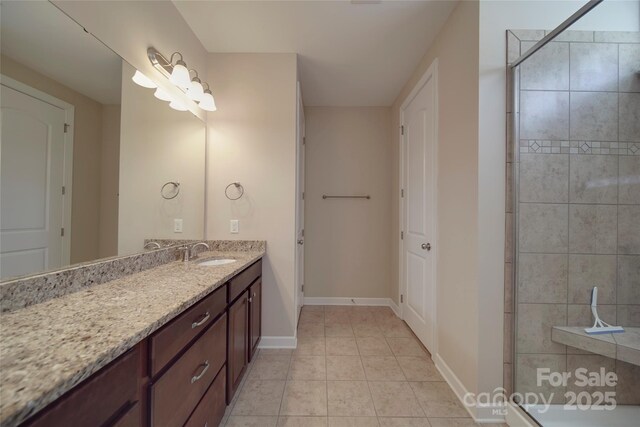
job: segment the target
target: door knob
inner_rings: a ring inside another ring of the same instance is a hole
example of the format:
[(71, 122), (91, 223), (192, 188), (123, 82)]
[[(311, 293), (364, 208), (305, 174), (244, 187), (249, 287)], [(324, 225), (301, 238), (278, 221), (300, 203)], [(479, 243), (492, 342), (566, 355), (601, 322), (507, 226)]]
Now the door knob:
[(422, 249), (425, 250), (430, 251), (431, 249), (431, 244), (429, 243), (423, 243), (421, 246)]
[(297, 242), (298, 245), (303, 245), (304, 241), (303, 239), (299, 239)]

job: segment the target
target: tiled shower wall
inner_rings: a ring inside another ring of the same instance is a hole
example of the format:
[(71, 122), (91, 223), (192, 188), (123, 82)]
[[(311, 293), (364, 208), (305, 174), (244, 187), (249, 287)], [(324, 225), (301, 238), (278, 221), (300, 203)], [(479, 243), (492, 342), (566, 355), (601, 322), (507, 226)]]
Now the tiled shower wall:
[[(543, 366), (555, 371), (572, 371), (579, 367), (596, 370), (602, 367), (618, 373), (617, 400), (619, 404), (640, 404), (640, 367), (635, 366), (556, 343), (551, 340), (551, 326), (588, 326), (592, 321), (589, 307), (591, 287), (598, 286), (601, 317), (608, 323), (640, 327), (640, 73), (640, 33), (567, 31), (533, 55), (518, 68), (519, 102), (516, 113), (518, 132), (517, 150), (508, 138), (507, 179), (507, 252), (505, 270), (505, 336), (515, 338), (515, 355), (511, 339), (505, 341), (505, 385), (509, 388), (514, 374), (516, 392), (555, 392), (555, 403), (564, 403), (564, 388), (550, 389), (536, 386), (536, 369)], [(526, 30), (508, 32), (508, 61), (512, 61), (542, 38), (546, 32)], [(513, 187), (512, 166), (512, 161), (516, 162), (515, 175), (520, 183)], [(517, 272), (515, 286), (510, 274), (515, 264)], [(514, 220), (519, 224), (516, 237), (512, 226)], [(513, 260), (513, 247), (519, 252)], [(512, 203), (517, 194), (517, 206)]]

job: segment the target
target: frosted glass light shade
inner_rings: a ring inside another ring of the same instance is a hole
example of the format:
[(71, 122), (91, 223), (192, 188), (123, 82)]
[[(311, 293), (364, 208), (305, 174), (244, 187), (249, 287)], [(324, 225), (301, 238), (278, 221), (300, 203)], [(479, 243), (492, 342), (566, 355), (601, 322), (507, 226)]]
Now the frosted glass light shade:
[(158, 87), (154, 93), (154, 96), (158, 99), (165, 101), (171, 101), (172, 99), (171, 95), (166, 91), (162, 88)]
[(170, 102), (169, 106), (173, 109), (179, 111), (186, 111), (188, 110), (186, 106), (181, 102), (176, 100), (174, 100)]
[(188, 70), (185, 63), (179, 59), (174, 67), (171, 75), (169, 79), (172, 83), (183, 89), (187, 89), (191, 85), (191, 81)]
[(203, 87), (198, 78), (194, 78), (187, 92), (187, 96), (191, 99), (198, 102), (201, 101), (204, 94), (204, 92)]
[(205, 90), (199, 105), (203, 110), (213, 112), (217, 110), (217, 106), (216, 108), (214, 97), (209, 89)]
[(154, 82), (145, 75), (138, 70), (136, 70), (136, 71), (132, 78), (132, 81), (141, 86), (147, 88), (156, 88), (157, 86)]

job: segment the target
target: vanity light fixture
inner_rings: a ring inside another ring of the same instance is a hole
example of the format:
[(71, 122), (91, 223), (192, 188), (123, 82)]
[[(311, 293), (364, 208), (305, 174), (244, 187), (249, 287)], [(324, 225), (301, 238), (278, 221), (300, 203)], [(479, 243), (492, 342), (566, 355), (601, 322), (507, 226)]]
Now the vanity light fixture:
[(199, 105), (203, 110), (213, 112), (217, 110), (212, 92), (209, 87), (208, 83), (204, 83), (207, 84), (207, 88), (205, 89)]
[(162, 88), (158, 87), (154, 93), (154, 96), (158, 99), (165, 101), (172, 101), (172, 98), (170, 94)]
[(188, 89), (191, 83), (190, 75), (182, 56), (179, 52), (175, 52), (171, 55), (170, 64), (172, 64), (174, 55), (179, 55), (181, 59), (178, 59), (176, 63), (173, 67), (169, 80), (174, 84), (183, 89)]
[(156, 88), (157, 86), (154, 82), (145, 75), (139, 71), (137, 69), (132, 79), (135, 83), (143, 87), (148, 88)]
[(191, 84), (187, 91), (187, 96), (191, 99), (196, 102), (200, 102), (204, 94), (203, 86), (195, 70), (193, 70), (197, 75), (191, 80)]
[(172, 100), (169, 105), (172, 109), (179, 111), (187, 111), (188, 109), (183, 103), (177, 100)]
[[(186, 64), (181, 53), (174, 51), (169, 60), (153, 47), (149, 47), (147, 50), (148, 57), (153, 66), (174, 84), (187, 94), (188, 98), (199, 104), (202, 109), (206, 111), (216, 111), (215, 101), (208, 83), (201, 81), (195, 69), (187, 69)], [(184, 103), (174, 100), (169, 93), (159, 88), (153, 95), (159, 99), (171, 101), (170, 107), (182, 111), (187, 109)], [(173, 59), (176, 55), (180, 58), (173, 65)], [(191, 78), (191, 72), (195, 73), (195, 77)]]

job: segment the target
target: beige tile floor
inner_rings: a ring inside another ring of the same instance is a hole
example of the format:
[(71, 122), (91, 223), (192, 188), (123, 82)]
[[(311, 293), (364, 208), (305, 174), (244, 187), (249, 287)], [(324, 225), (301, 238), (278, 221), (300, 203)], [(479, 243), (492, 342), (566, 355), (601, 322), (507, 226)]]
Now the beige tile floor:
[(254, 358), (236, 395), (227, 410), (221, 426), (232, 427), (320, 427), (463, 427), (476, 425), (437, 370), (428, 353), (401, 319), (387, 307), (304, 306), (298, 328), (298, 348), (294, 350), (260, 350)]

